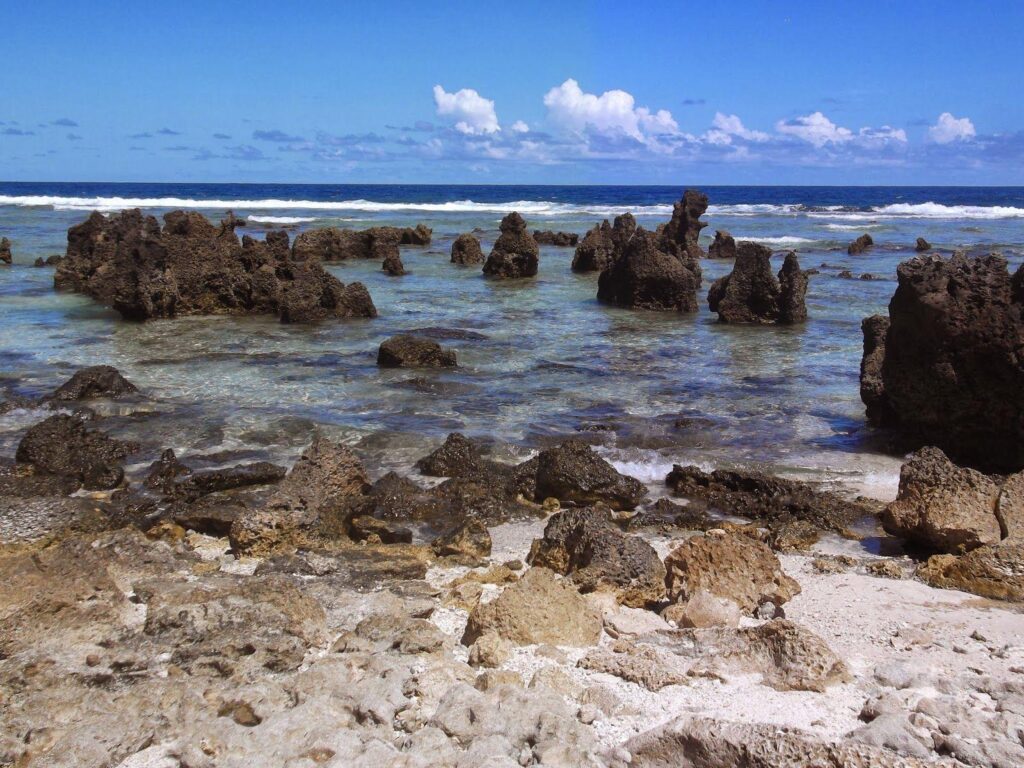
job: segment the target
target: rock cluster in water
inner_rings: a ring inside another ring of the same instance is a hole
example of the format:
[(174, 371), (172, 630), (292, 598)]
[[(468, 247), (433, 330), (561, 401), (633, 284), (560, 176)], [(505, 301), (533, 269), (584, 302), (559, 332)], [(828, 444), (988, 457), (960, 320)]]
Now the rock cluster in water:
[(974, 259), (958, 254), (948, 259), (935, 255), (914, 257), (898, 267), (898, 286), (889, 305), (889, 317), (873, 316), (863, 321), (864, 348), (859, 385), (869, 419), (876, 424), (894, 428), (905, 441), (939, 446), (957, 461), (988, 470), (1015, 471), (1024, 467), (1024, 304), (1024, 267), (1011, 276), (1005, 258), (996, 254)]
[(717, 230), (713, 241), (708, 250), (708, 257), (715, 259), (735, 259), (737, 255), (737, 248), (736, 241), (730, 233), (724, 230)]
[(514, 212), (503, 217), (499, 228), (501, 233), (483, 267), (483, 274), (489, 277), (505, 279), (531, 277), (537, 275), (539, 259), (539, 249), (536, 242), (527, 230), (526, 223), (518, 213)]
[(579, 272), (602, 271), (616, 261), (637, 229), (637, 225), (632, 214), (627, 213), (616, 217), (612, 226), (607, 219), (590, 230), (575, 250), (571, 267), (573, 271)]
[(459, 235), (453, 243), (451, 249), (451, 263), (462, 265), (470, 265), (483, 262), (484, 259), (479, 240), (471, 234), (464, 233)]
[(791, 324), (805, 320), (807, 315), (805, 298), (809, 277), (801, 270), (795, 252), (788, 253), (777, 278), (772, 272), (770, 262), (771, 250), (757, 243), (743, 241), (736, 247), (735, 264), (731, 273), (715, 281), (708, 292), (708, 303), (711, 311), (718, 314), (720, 322), (731, 323)]
[(202, 314), (275, 314), (284, 322), (310, 322), (329, 318), (377, 316), (375, 306), (362, 283), (345, 285), (326, 272), (316, 258), (295, 258), (290, 249), (286, 232), (269, 232), (264, 242), (245, 236), (240, 242), (233, 229), (241, 223), (231, 215), (217, 227), (196, 212), (175, 211), (165, 215), (162, 230), (155, 218), (135, 209), (106, 217), (98, 213), (68, 230), (68, 249), (55, 274), (55, 287), (84, 293), (119, 312), (125, 319), (140, 320)]
[(853, 241), (850, 244), (847, 249), (848, 255), (859, 255), (875, 245), (872, 237), (866, 233), (859, 236)]
[(368, 259), (383, 260), (393, 248), (396, 253), (399, 245), (430, 245), (433, 231), (422, 223), (413, 227), (375, 227), (364, 230), (354, 230), (332, 227), (310, 229), (297, 235), (293, 248), (293, 256), (297, 260), (317, 259), (324, 262), (344, 261), (350, 259)]
[(547, 231), (535, 230), (533, 233), (533, 238), (538, 244), (562, 247), (575, 247), (579, 240), (578, 234), (567, 232), (559, 232), (548, 230)]

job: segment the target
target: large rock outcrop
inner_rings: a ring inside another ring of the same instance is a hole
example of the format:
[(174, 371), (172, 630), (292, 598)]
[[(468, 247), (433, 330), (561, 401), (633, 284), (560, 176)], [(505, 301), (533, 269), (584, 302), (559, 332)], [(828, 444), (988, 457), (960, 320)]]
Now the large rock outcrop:
[(481, 263), (484, 259), (479, 241), (474, 235), (467, 233), (459, 235), (453, 243), (451, 250), (451, 263), (455, 264), (466, 265)]
[(136, 320), (207, 314), (276, 314), (284, 322), (310, 322), (328, 318), (376, 316), (376, 308), (362, 283), (344, 284), (325, 271), (316, 258), (297, 261), (290, 257), (287, 233), (270, 231), (263, 242), (245, 236), (240, 243), (233, 229), (241, 223), (231, 215), (217, 227), (196, 212), (175, 211), (165, 215), (162, 230), (155, 218), (135, 209), (106, 217), (98, 213), (68, 230), (68, 255), (56, 268), (55, 287), (83, 293), (118, 311), (125, 319)]
[(607, 220), (589, 230), (581, 243), (577, 246), (571, 266), (572, 270), (577, 272), (602, 271), (615, 262), (622, 253), (625, 246), (637, 229), (636, 221), (631, 214), (627, 213), (616, 217), (612, 226)]
[(735, 265), (731, 273), (715, 281), (708, 292), (708, 301), (711, 311), (718, 313), (720, 322), (731, 323), (790, 324), (806, 319), (805, 297), (808, 280), (807, 274), (800, 269), (795, 253), (788, 254), (777, 278), (771, 271), (771, 249), (756, 243), (741, 240), (736, 249)]
[(701, 230), (708, 224), (700, 219), (708, 207), (708, 196), (698, 190), (687, 189), (679, 202), (675, 203), (672, 218), (667, 224), (660, 228), (658, 233), (662, 239), (675, 244), (681, 253), (694, 260), (699, 259), (705, 255), (698, 243)]
[(503, 218), (499, 227), (501, 233), (483, 267), (483, 272), (486, 276), (496, 278), (516, 278), (531, 277), (537, 274), (539, 259), (539, 247), (528, 231), (524, 220), (516, 211)]
[(32, 465), (37, 473), (69, 478), (89, 490), (103, 490), (117, 487), (124, 478), (123, 459), (137, 449), (137, 445), (117, 440), (100, 431), (88, 429), (83, 421), (73, 415), (57, 414), (29, 428), (19, 444), (15, 459), (20, 463)]
[(385, 244), (402, 245), (430, 245), (433, 231), (422, 223), (412, 227), (375, 227), (364, 230), (354, 230), (330, 227), (312, 229), (301, 233), (296, 237), (293, 247), (293, 258), (297, 261), (315, 259), (325, 262), (341, 261), (351, 259), (383, 259), (385, 254), (380, 251)]
[(958, 254), (948, 259), (933, 255), (915, 257), (898, 266), (898, 286), (889, 305), (889, 318), (875, 316), (864, 321), (864, 355), (861, 368), (861, 393), (869, 418), (877, 425), (893, 427), (908, 444), (940, 446), (954, 461), (988, 471), (1015, 471), (1024, 467), (1024, 266), (1011, 277), (1005, 258), (997, 254), (975, 258)]
[(579, 236), (575, 233), (547, 230), (548, 231), (535, 230), (533, 234), (534, 240), (539, 244), (550, 245), (560, 247), (575, 247), (579, 241)]
[(713, 241), (708, 250), (708, 257), (715, 259), (735, 259), (737, 254), (737, 245), (735, 240), (729, 232), (724, 230), (717, 230)]
[(638, 228), (626, 244), (621, 255), (602, 271), (599, 278), (597, 297), (599, 301), (627, 308), (665, 311), (696, 312), (698, 308), (696, 292), (701, 282), (701, 270), (697, 261), (668, 240)]

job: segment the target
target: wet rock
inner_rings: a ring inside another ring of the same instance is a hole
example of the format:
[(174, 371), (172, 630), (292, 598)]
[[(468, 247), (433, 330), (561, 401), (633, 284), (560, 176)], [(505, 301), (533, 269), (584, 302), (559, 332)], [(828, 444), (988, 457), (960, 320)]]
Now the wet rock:
[(430, 547), (438, 557), (448, 557), (465, 558), (471, 561), (478, 561), (483, 560), (490, 556), (492, 544), (491, 538), (487, 528), (480, 520), (472, 519), (461, 524), (434, 539)]
[(411, 530), (386, 521), (365, 515), (357, 515), (349, 520), (350, 536), (357, 541), (371, 540), (375, 536), (382, 544), (411, 543), (413, 538)]
[(18, 445), (16, 456), (18, 462), (32, 465), (40, 473), (62, 476), (75, 479), (87, 490), (104, 490), (118, 487), (124, 478), (123, 459), (138, 449), (137, 445), (110, 438), (106, 433), (87, 429), (84, 423), (77, 417), (60, 414), (52, 416), (30, 428)]
[[(38, 546), (50, 541), (59, 541), (73, 535), (99, 532), (115, 527), (106, 512), (88, 499), (66, 496), (77, 489), (78, 481), (72, 481), (70, 487), (54, 488), (55, 494), (12, 495), (7, 492), (9, 488), (0, 489), (0, 545), (33, 543)], [(0, 477), (0, 486), (5, 484)]]
[(258, 462), (205, 471), (194, 471), (179, 461), (172, 450), (166, 450), (152, 466), (144, 484), (147, 488), (160, 491), (165, 497), (190, 502), (207, 495), (242, 488), (274, 484), (282, 480), (287, 472), (286, 468), (267, 462)]
[(853, 279), (853, 273), (849, 270), (844, 270), (840, 271), (837, 275), (838, 278), (845, 279)]
[(917, 237), (915, 245), (915, 250), (918, 252), (922, 252), (926, 251), (931, 250), (932, 246), (926, 239), (922, 237)]
[(627, 213), (616, 217), (612, 226), (607, 220), (589, 230), (581, 243), (577, 246), (572, 263), (572, 270), (577, 272), (602, 271), (615, 262), (622, 253), (627, 242), (631, 239), (637, 228), (634, 217)]
[(536, 243), (544, 245), (550, 245), (560, 247), (575, 247), (579, 241), (579, 237), (577, 233), (534, 230), (533, 237)]
[(0, 264), (8, 265), (12, 265), (12, 260), (11, 243), (7, 237), (0, 238)]
[(221, 493), (213, 493), (199, 498), (193, 501), (180, 501), (172, 505), (165, 518), (185, 529), (216, 537), (228, 537), (235, 520), (249, 511), (259, 500), (251, 500), (241, 496)]
[(58, 266), (64, 258), (58, 254), (51, 254), (44, 259), (43, 257), (37, 257), (32, 265), (37, 268), (54, 267)]
[(900, 438), (914, 445), (938, 445), (955, 461), (987, 471), (1015, 471), (1024, 467), (1024, 358), (1018, 353), (1024, 338), (1024, 270), (1010, 276), (1005, 258), (996, 254), (975, 258), (958, 254), (947, 260), (937, 255), (919, 256), (899, 264), (898, 286), (889, 306), (889, 324), (872, 318), (865, 322), (865, 358), (862, 364), (862, 395), (874, 424), (893, 428)]
[(441, 346), (439, 343), (427, 338), (404, 334), (386, 339), (379, 347), (377, 363), (381, 367), (453, 367), (457, 364), (455, 351)]
[(577, 440), (569, 440), (559, 446), (545, 450), (537, 458), (535, 501), (540, 502), (549, 497), (582, 505), (602, 502), (614, 509), (634, 509), (646, 495), (646, 487), (638, 480), (618, 472), (606, 461), (598, 456), (589, 445)]
[(888, 533), (906, 539), (910, 544), (931, 552), (958, 554), (986, 544), (996, 544), (1004, 537), (996, 511), (1001, 487), (990, 478), (974, 470), (954, 465), (940, 449), (928, 447), (917, 451), (901, 468), (898, 498), (887, 506), (880, 520)]
[(696, 312), (698, 308), (696, 292), (701, 282), (701, 271), (698, 263), (684, 251), (673, 250), (667, 251), (661, 248), (678, 248), (670, 241), (660, 241), (656, 235), (639, 228), (624, 246), (622, 254), (602, 271), (599, 278), (597, 297), (599, 301), (627, 308), (663, 311)]
[(997, 545), (985, 545), (972, 550), (963, 556), (945, 555), (934, 555), (916, 571), (918, 578), (935, 587), (960, 590), (993, 599), (1024, 602), (1024, 544), (1008, 541)]
[(750, 614), (762, 603), (771, 602), (777, 606), (783, 604), (800, 592), (800, 585), (785, 573), (776, 555), (764, 544), (744, 535), (729, 533), (718, 534), (710, 533), (688, 539), (672, 551), (665, 560), (667, 593), (670, 601), (677, 603), (687, 603), (703, 591), (735, 602), (744, 613)]
[(501, 233), (483, 267), (484, 276), (504, 279), (530, 277), (537, 275), (539, 259), (539, 247), (527, 230), (525, 220), (514, 211), (503, 218), (499, 227)]
[(653, 548), (641, 538), (624, 535), (612, 522), (608, 511), (600, 509), (573, 509), (555, 513), (547, 523), (543, 537), (533, 542), (528, 560), (531, 565), (548, 568), (557, 573), (568, 576), (581, 592), (611, 592), (621, 604), (633, 607), (643, 607), (661, 600), (665, 592), (665, 569)]
[(459, 235), (453, 243), (451, 250), (451, 263), (455, 264), (466, 265), (481, 263), (484, 259), (479, 241), (474, 235), (467, 233)]
[(833, 768), (953, 768), (958, 764), (954, 760), (939, 758), (936, 762), (903, 756), (892, 751), (847, 740), (829, 742), (807, 732), (775, 725), (731, 722), (699, 717), (683, 716), (629, 739), (621, 750), (630, 756), (628, 761), (612, 762), (613, 768), (653, 768), (672, 765), (693, 768), (814, 768), (819, 766)]
[(698, 243), (701, 229), (708, 225), (699, 218), (706, 212), (708, 205), (708, 196), (697, 190), (687, 189), (681, 200), (674, 205), (672, 218), (668, 224), (663, 227), (659, 233), (663, 242), (667, 241), (677, 246), (680, 255), (694, 261), (699, 259), (705, 255)]
[(417, 462), (416, 467), (423, 475), (439, 477), (453, 477), (472, 473), (478, 470), (482, 462), (480, 448), (461, 433), (450, 433), (442, 446)]
[(819, 491), (812, 484), (767, 475), (763, 473), (718, 469), (708, 473), (695, 466), (675, 466), (666, 478), (666, 483), (676, 495), (689, 499), (692, 506), (711, 508), (724, 513), (760, 520), (779, 522), (802, 520), (812, 523), (820, 529), (843, 533), (856, 521), (875, 511), (861, 502), (849, 501), (831, 492)]
[(870, 235), (866, 233), (859, 236), (853, 241), (850, 244), (847, 249), (848, 255), (858, 255), (873, 247), (874, 242)]
[(343, 261), (349, 259), (384, 259), (383, 249), (403, 245), (430, 245), (433, 231), (421, 223), (413, 227), (375, 227), (364, 230), (353, 230), (329, 227), (308, 230), (298, 235), (292, 248), (292, 258), (297, 261), (315, 260), (325, 262)]
[(488, 632), (493, 632), (516, 645), (547, 643), (563, 646), (585, 646), (595, 644), (600, 638), (602, 623), (600, 614), (569, 584), (556, 579), (552, 571), (542, 568), (531, 568), (519, 581), (508, 587), (494, 601), (479, 605), (472, 610), (461, 642), (468, 646)]
[(383, 257), (382, 266), (382, 271), (391, 276), (402, 276), (407, 273), (396, 245), (394, 248), (387, 251)]
[(297, 261), (289, 257), (288, 236), (283, 232), (269, 232), (263, 242), (245, 236), (240, 244), (234, 230), (239, 221), (230, 216), (217, 228), (197, 212), (174, 211), (165, 215), (162, 230), (153, 216), (144, 216), (137, 208), (107, 217), (95, 212), (83, 223), (69, 229), (67, 255), (58, 266), (54, 277), (56, 288), (83, 293), (118, 311), (126, 319), (135, 320), (209, 314), (276, 314), (285, 322), (309, 322), (328, 318), (377, 316), (366, 288), (357, 282), (346, 286), (324, 270), (317, 259)]
[(805, 297), (808, 277), (800, 268), (795, 253), (788, 254), (777, 278), (772, 272), (770, 263), (771, 251), (762, 245), (742, 240), (736, 250), (735, 265), (731, 273), (715, 281), (708, 293), (708, 301), (711, 311), (718, 313), (720, 322), (735, 323), (794, 323), (806, 319)]
[(115, 367), (104, 365), (98, 365), (79, 370), (72, 377), (53, 392), (49, 399), (61, 401), (74, 401), (98, 397), (115, 398), (138, 391), (137, 387), (122, 376)]
[(737, 246), (733, 237), (728, 231), (722, 230), (717, 230), (713, 241), (708, 250), (708, 257), (716, 259), (735, 259), (737, 255)]

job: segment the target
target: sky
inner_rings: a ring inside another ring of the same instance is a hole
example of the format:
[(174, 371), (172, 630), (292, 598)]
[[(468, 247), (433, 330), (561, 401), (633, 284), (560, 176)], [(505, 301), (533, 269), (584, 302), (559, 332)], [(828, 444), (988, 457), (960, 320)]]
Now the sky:
[(1024, 4), (1021, 0), (812, 2), (801, 0), (710, 2), (401, 2), (388, 1), (108, 2), (100, 3), (0, 0), (4, 66), (0, 68), (0, 181), (645, 184), (1024, 184)]

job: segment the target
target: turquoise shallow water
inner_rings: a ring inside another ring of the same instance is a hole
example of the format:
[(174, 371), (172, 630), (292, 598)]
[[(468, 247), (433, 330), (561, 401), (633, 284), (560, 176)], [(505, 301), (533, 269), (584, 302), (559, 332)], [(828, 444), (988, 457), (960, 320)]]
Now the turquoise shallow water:
[[(358, 447), (373, 472), (410, 468), (413, 461), (455, 429), (494, 443), (499, 454), (521, 456), (550, 440), (581, 433), (622, 468), (658, 484), (673, 462), (764, 465), (774, 470), (829, 479), (885, 496), (894, 491), (900, 458), (884, 454), (884, 442), (865, 426), (857, 385), (862, 317), (883, 310), (895, 287), (895, 265), (913, 255), (914, 238), (924, 236), (939, 249), (1001, 250), (1015, 267), (1024, 256), (1024, 191), (915, 191), (712, 189), (705, 246), (716, 228), (781, 249), (796, 249), (804, 268), (817, 267), (808, 295), (809, 322), (796, 328), (721, 326), (705, 306), (694, 316), (635, 312), (602, 306), (595, 301), (597, 276), (571, 273), (572, 248), (542, 247), (540, 273), (533, 281), (497, 282), (482, 279), (479, 269), (449, 264), (450, 242), (461, 232), (478, 229), (486, 252), (505, 210), (522, 209), (531, 227), (584, 232), (605, 215), (632, 209), (647, 228), (666, 220), (681, 189), (635, 188), (102, 188), (30, 188), (0, 184), (0, 231), (14, 242), (16, 266), (0, 271), (0, 382), (10, 393), (34, 395), (54, 387), (79, 366), (104, 362), (117, 366), (151, 396), (143, 406), (110, 406), (112, 430), (144, 442), (143, 463), (167, 445), (186, 455), (230, 450), (287, 461), (299, 451), (317, 425)], [(86, 298), (52, 291), (52, 270), (28, 266), (35, 257), (63, 251), (66, 229), (96, 207), (110, 211), (126, 203), (146, 205), (155, 215), (185, 203), (216, 219), (229, 203), (257, 236), (283, 218), (293, 227), (426, 223), (435, 229), (432, 246), (402, 248), (408, 276), (390, 279), (375, 262), (351, 262), (329, 267), (342, 280), (367, 284), (381, 317), (301, 327), (281, 325), (271, 318), (186, 318), (132, 325)], [(443, 342), (457, 349), (460, 366), (452, 371), (384, 371), (375, 367), (376, 346), (390, 334), (424, 328), (467, 331)], [(40, 415), (16, 411), (0, 418), (0, 453), (11, 455), (21, 430)], [(879, 245), (864, 256), (847, 257), (845, 244), (866, 230)], [(731, 264), (706, 260), (703, 293)], [(876, 275), (876, 281), (840, 279), (840, 269)]]

